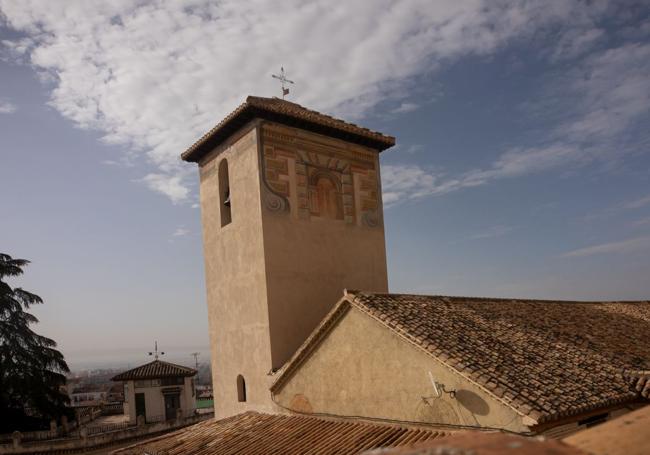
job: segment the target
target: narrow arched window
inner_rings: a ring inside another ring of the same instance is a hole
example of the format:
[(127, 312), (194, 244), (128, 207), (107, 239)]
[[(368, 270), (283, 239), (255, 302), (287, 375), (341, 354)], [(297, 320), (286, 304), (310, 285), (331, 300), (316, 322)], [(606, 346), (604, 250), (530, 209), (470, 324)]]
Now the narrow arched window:
[(228, 224), (232, 221), (231, 206), (231, 197), (229, 179), (228, 164), (226, 159), (224, 159), (220, 162), (218, 171), (219, 187), (219, 199), (220, 205), (221, 225), (222, 227)]
[(241, 374), (237, 376), (237, 387), (238, 401), (241, 402), (246, 402), (246, 386), (244, 378)]

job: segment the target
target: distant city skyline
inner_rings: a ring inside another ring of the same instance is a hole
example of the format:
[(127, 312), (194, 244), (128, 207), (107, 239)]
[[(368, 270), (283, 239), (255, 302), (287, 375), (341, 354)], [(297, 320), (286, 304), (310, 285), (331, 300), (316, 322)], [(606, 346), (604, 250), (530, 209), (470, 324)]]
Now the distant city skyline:
[(34, 330), (56, 340), (71, 366), (116, 352), (143, 362), (155, 339), (165, 348), (196, 345), (207, 359), (209, 342), (196, 166), (181, 162), (178, 155), (250, 95), (281, 96), (279, 84), (271, 76), (283, 68), (294, 83), (286, 99), (397, 137), (397, 145), (380, 155), (390, 291), (429, 294), (583, 300), (650, 300), (650, 5), (646, 2), (557, 0), (545, 2), (436, 1), (310, 2), (111, 1), (57, 2), (33, 0), (0, 0), (0, 165), (1, 252), (32, 261), (22, 277), (11, 282), (43, 297), (45, 304), (32, 310), (41, 321)]

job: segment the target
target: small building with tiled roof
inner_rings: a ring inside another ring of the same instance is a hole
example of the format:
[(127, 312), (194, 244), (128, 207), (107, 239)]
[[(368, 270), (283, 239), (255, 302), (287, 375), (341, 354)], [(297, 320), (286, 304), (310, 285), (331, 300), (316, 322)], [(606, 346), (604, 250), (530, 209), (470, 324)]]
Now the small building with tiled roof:
[(124, 413), (128, 416), (131, 423), (136, 423), (139, 416), (143, 418), (145, 423), (148, 423), (187, 417), (194, 414), (196, 407), (194, 377), (198, 372), (194, 369), (156, 359), (151, 362), (121, 373), (113, 377), (112, 381), (121, 381), (124, 386)]
[(629, 380), (629, 371), (646, 371), (650, 366), (650, 345), (641, 341), (650, 335), (650, 302), (574, 302), (453, 297), (348, 292), (278, 374), (271, 388), (275, 400), (282, 408), (298, 412), (339, 415), (355, 415), (394, 420), (494, 428), (524, 433), (541, 433), (568, 423), (566, 432), (625, 412), (645, 402), (644, 388)]

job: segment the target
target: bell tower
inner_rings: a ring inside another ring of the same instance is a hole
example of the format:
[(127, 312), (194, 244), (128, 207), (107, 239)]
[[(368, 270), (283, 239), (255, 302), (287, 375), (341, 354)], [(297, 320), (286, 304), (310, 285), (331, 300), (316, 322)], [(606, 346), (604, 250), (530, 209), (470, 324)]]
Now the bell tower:
[(215, 406), (216, 416), (220, 418), (248, 410), (275, 411), (269, 388), (274, 370), (281, 368), (342, 295), (344, 288), (388, 292), (379, 161), (379, 152), (395, 144), (394, 138), (307, 109), (297, 104), (275, 98), (248, 97), (244, 103), (182, 154), (183, 160), (199, 163), (200, 194)]

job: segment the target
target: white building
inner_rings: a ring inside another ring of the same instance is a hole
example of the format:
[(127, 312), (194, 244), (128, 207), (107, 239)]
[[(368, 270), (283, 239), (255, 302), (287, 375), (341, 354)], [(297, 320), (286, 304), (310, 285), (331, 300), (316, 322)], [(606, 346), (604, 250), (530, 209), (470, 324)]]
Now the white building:
[(154, 422), (174, 419), (179, 416), (186, 417), (194, 414), (196, 407), (194, 380), (197, 371), (194, 369), (158, 360), (154, 361), (122, 373), (112, 378), (113, 381), (122, 381), (124, 385), (124, 413), (129, 416), (129, 422), (135, 423), (140, 415), (144, 416), (146, 422)]

